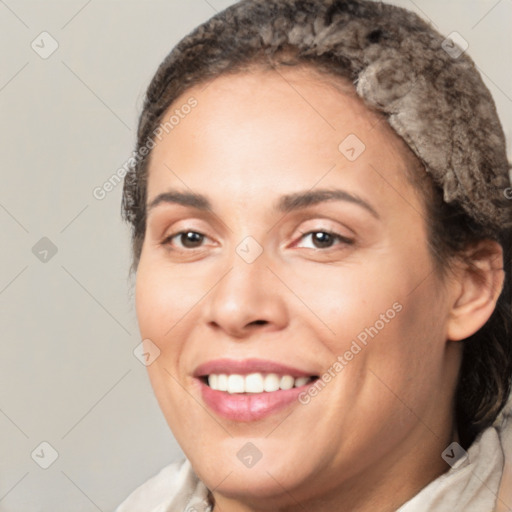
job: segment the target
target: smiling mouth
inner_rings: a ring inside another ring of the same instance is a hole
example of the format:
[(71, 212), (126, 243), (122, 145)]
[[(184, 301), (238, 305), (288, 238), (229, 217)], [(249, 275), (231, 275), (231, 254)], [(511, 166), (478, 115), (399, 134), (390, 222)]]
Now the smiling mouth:
[(211, 360), (199, 365), (192, 374), (199, 386), (199, 392), (205, 405), (213, 412), (227, 420), (239, 422), (249, 422), (263, 420), (272, 415), (277, 414), (291, 407), (304, 407), (298, 398), (301, 394), (306, 392), (309, 387), (314, 386), (319, 377), (316, 370), (306, 369), (303, 365), (294, 367), (279, 362), (254, 358), (248, 358), (243, 360), (223, 359)]
[(246, 394), (269, 393), (280, 391), (284, 391), (305, 386), (318, 379), (317, 376), (306, 376), (296, 377), (285, 374), (281, 375), (276, 373), (261, 373), (257, 372), (244, 375), (240, 374), (213, 373), (209, 375), (201, 377), (202, 382), (215, 391), (219, 391), (226, 392), (230, 394)]

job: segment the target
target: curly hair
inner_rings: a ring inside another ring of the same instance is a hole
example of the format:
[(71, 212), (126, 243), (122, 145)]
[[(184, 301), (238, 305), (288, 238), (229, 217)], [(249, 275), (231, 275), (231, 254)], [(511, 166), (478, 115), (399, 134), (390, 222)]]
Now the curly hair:
[[(438, 268), (443, 272), (471, 246), (484, 239), (497, 240), (504, 249), (506, 265), (511, 265), (512, 202), (505, 195), (510, 186), (505, 140), (494, 102), (470, 58), (461, 51), (453, 52), (454, 45), (412, 12), (391, 5), (367, 0), (243, 0), (221, 12), (186, 36), (161, 63), (147, 90), (138, 126), (136, 152), (124, 181), (122, 215), (132, 226), (133, 270), (137, 268), (145, 235), (148, 163), (158, 130), (165, 114), (176, 99), (192, 87), (229, 73), (250, 72), (255, 69), (277, 69), (281, 66), (305, 66), (335, 78), (349, 80), (369, 108), (380, 113), (416, 156), (421, 165), (411, 180), (422, 195), (427, 210), (429, 246)], [(463, 359), (455, 400), (456, 418), (462, 443), (468, 446), (480, 431), (492, 424), (510, 395), (512, 368), (512, 317), (510, 268), (506, 268), (506, 284), (492, 316), (478, 332), (464, 341)]]

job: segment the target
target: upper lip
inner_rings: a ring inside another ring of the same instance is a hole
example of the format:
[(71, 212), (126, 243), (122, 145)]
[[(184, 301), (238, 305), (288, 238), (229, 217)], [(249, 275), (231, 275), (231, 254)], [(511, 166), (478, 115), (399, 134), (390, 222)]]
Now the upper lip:
[(245, 375), (253, 373), (274, 373), (282, 375), (289, 375), (296, 378), (301, 377), (308, 377), (315, 376), (315, 373), (286, 365), (274, 361), (252, 358), (243, 360), (223, 359), (218, 359), (209, 361), (199, 365), (193, 373), (194, 377), (203, 377), (213, 374), (234, 374)]

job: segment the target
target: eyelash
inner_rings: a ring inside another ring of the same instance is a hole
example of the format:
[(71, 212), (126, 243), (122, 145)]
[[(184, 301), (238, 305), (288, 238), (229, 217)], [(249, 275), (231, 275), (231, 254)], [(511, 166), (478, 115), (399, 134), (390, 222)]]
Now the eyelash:
[[(184, 230), (167, 236), (160, 244), (167, 247), (172, 246), (171, 241), (175, 238), (189, 233), (193, 233), (201, 236), (205, 238), (207, 238), (207, 236), (197, 231), (191, 230)], [(184, 252), (190, 252), (194, 250), (195, 249), (200, 249), (201, 247), (197, 248), (191, 248), (193, 249), (185, 248), (171, 248), (174, 250)]]
[[(295, 242), (294, 245), (297, 245), (300, 241), (305, 239), (308, 236), (320, 233), (329, 235), (339, 242), (346, 245), (354, 245), (354, 240), (350, 239), (330, 230), (310, 230), (312, 231), (303, 232), (301, 238), (300, 236), (299, 242)], [(167, 247), (172, 246), (171, 241), (176, 238), (189, 233), (193, 233), (204, 237), (203, 240), (208, 237), (202, 233), (197, 231), (189, 230), (184, 230), (170, 235), (164, 239), (160, 244)], [(200, 249), (203, 247), (198, 247), (194, 248), (173, 248), (173, 250), (184, 252), (190, 252), (196, 249)], [(312, 249), (322, 251), (334, 248), (332, 246), (327, 248), (316, 248)]]
[[(305, 237), (319, 233), (326, 234), (330, 236), (342, 244), (349, 245), (353, 245), (355, 240), (350, 239), (339, 234), (333, 231), (329, 230), (319, 229), (321, 230), (311, 230), (303, 233), (299, 240), (300, 241), (304, 239)], [(324, 250), (333, 249), (332, 245), (331, 247), (325, 248), (315, 248), (312, 250), (320, 250), (320, 251)], [(296, 243), (293, 244), (296, 245)]]

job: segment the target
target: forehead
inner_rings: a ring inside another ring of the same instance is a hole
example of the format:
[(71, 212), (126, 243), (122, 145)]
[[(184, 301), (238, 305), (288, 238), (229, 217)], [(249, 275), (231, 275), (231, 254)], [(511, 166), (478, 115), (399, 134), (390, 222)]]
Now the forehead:
[[(288, 188), (311, 187), (322, 179), (322, 185), (331, 186), (343, 175), (351, 186), (361, 186), (383, 194), (388, 179), (399, 187), (412, 154), (405, 144), (394, 132), (381, 115), (368, 109), (348, 81), (314, 73), (307, 69), (281, 69), (226, 75), (188, 90), (175, 101), (163, 117), (164, 122), (173, 115), (180, 121), (161, 136), (151, 154), (149, 169), (148, 199), (167, 186), (182, 188), (187, 185), (205, 188), (209, 185), (222, 184), (231, 198), (258, 186), (281, 185)], [(182, 108), (192, 100), (197, 104), (193, 109)]]

